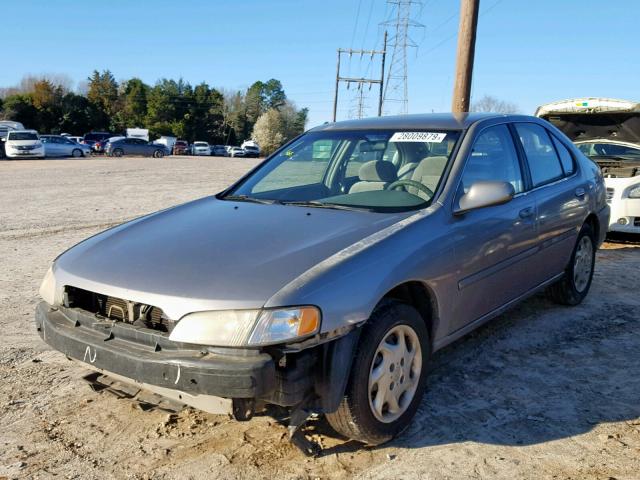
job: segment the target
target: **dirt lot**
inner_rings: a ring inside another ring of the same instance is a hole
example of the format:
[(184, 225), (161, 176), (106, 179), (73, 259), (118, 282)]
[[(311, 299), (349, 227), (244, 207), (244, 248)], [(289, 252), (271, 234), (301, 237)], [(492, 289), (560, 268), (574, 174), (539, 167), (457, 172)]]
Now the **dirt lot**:
[(287, 443), (284, 427), (270, 416), (260, 416), (247, 423), (235, 423), (226, 417), (186, 410), (176, 415), (142, 410), (130, 401), (92, 392), (81, 379), (84, 371), (41, 343), (32, 320), (39, 284), (51, 260), (61, 251), (93, 233), (133, 217), (215, 192), (254, 165), (255, 160), (210, 158), (126, 159), (0, 162), (0, 460), (0, 478), (389, 478), (426, 479), (469, 478), (640, 479), (640, 247), (632, 242), (610, 243), (599, 253), (593, 288), (586, 302), (575, 308), (561, 308), (538, 296), (435, 355), (426, 396), (412, 427), (393, 443), (371, 450), (337, 438), (321, 420), (311, 427), (326, 450), (321, 458), (309, 460)]

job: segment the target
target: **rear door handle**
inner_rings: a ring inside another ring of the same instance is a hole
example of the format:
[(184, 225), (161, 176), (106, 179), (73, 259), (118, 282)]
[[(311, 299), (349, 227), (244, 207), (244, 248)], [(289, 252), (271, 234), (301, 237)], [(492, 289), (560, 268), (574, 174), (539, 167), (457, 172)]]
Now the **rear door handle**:
[(534, 210), (532, 207), (528, 207), (521, 210), (520, 209), (519, 215), (522, 219), (526, 219), (532, 217), (534, 214)]
[(575, 191), (575, 196), (580, 198), (585, 196), (585, 189), (581, 187), (577, 187)]

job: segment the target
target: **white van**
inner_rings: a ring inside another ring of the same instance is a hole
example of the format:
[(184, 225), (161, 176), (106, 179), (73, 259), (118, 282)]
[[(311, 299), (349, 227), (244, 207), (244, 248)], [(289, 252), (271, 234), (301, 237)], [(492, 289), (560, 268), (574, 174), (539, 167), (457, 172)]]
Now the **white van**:
[(5, 144), (5, 153), (8, 158), (45, 158), (45, 148), (39, 137), (38, 132), (34, 130), (11, 130), (7, 132)]
[(541, 106), (536, 111), (536, 116), (546, 119), (565, 133), (583, 153), (597, 163), (601, 168), (605, 181), (607, 200), (611, 209), (609, 231), (623, 232), (640, 234), (640, 103), (616, 99), (591, 97), (560, 101)]

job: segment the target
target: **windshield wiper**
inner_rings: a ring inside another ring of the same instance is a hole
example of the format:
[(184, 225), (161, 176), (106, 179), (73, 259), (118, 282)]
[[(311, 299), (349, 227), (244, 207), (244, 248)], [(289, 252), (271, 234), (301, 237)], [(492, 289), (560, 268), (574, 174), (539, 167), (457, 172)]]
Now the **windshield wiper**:
[(365, 207), (355, 207), (338, 204), (331, 203), (327, 203), (314, 200), (310, 200), (308, 201), (286, 201), (280, 202), (284, 205), (303, 206), (314, 208), (323, 208), (343, 210), (352, 210), (361, 209), (370, 210)]
[(277, 200), (271, 199), (262, 199), (254, 197), (251, 197), (247, 195), (227, 195), (221, 198), (224, 200), (238, 201), (270, 205), (275, 204), (280, 204), (281, 202)]

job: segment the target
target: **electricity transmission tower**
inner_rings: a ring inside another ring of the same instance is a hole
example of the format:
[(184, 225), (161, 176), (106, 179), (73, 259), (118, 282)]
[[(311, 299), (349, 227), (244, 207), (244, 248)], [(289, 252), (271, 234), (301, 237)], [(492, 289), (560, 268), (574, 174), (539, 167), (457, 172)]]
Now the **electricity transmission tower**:
[[(364, 102), (364, 95), (362, 88), (364, 84), (372, 85), (377, 84), (379, 87), (378, 116), (382, 115), (382, 104), (384, 81), (385, 62), (387, 47), (387, 32), (384, 33), (383, 50), (367, 50), (337, 49), (337, 63), (334, 98), (333, 109), (333, 121), (336, 122), (338, 99), (339, 87), (341, 82), (346, 83), (348, 88), (352, 83), (357, 85), (360, 89), (359, 94), (362, 95), (358, 111), (360, 115), (364, 114), (365, 107)], [(369, 56), (372, 62), (375, 56), (380, 56), (380, 63), (381, 69), (379, 78), (351, 77), (345, 77), (341, 76), (341, 59), (344, 54), (350, 57), (354, 55)]]
[(383, 26), (391, 28), (393, 33), (390, 39), (390, 46), (393, 50), (385, 84), (383, 99), (383, 106), (387, 114), (391, 109), (390, 104), (395, 103), (399, 104), (398, 114), (408, 114), (407, 49), (418, 47), (410, 36), (410, 28), (423, 28), (424, 25), (412, 19), (413, 6), (422, 6), (421, 0), (386, 0), (393, 8), (393, 19), (383, 22)]

